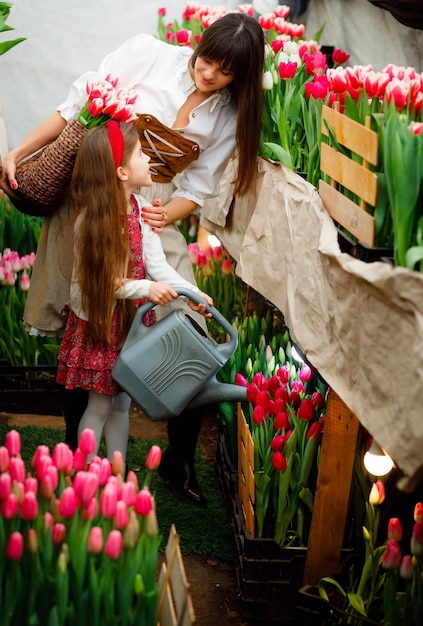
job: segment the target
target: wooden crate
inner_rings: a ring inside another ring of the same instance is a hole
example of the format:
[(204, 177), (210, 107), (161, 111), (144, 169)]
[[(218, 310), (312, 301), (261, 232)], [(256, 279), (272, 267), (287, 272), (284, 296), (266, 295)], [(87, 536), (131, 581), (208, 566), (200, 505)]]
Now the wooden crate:
[(166, 557), (166, 561), (162, 565), (159, 578), (159, 597), (157, 619), (157, 626), (192, 626), (195, 622), (195, 615), (192, 600), (190, 593), (190, 586), (187, 580), (184, 566), (180, 549), (179, 536), (174, 525), (172, 525), (170, 531), (165, 553)]
[(253, 538), (255, 535), (255, 512), (254, 508), (255, 500), (254, 452), (254, 445), (248, 424), (241, 408), (241, 404), (238, 402), (238, 412), (237, 416), (238, 422), (238, 494), (244, 517), (246, 529)]

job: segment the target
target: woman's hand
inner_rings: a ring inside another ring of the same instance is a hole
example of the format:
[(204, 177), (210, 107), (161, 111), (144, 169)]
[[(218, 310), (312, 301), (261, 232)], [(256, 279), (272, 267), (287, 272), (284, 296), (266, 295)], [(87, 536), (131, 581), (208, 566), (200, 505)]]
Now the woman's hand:
[(8, 180), (9, 184), (12, 189), (17, 189), (18, 185), (15, 177), (16, 171), (17, 161), (14, 157), (12, 152), (9, 152), (3, 159), (1, 165), (1, 180)]
[(153, 201), (153, 206), (142, 207), (141, 212), (141, 217), (152, 229), (154, 231), (158, 233), (162, 233), (167, 223), (167, 213), (166, 208), (162, 206), (160, 198)]
[(148, 292), (148, 299), (151, 300), (154, 304), (158, 304), (162, 305), (170, 302), (176, 298), (178, 298), (178, 294), (169, 284), (160, 282), (152, 282)]
[[(203, 302), (198, 304), (192, 300), (188, 300), (188, 303), (191, 309), (203, 315), (208, 318), (209, 318), (213, 317), (211, 313), (206, 313), (206, 306)], [(213, 299), (207, 294), (203, 292), (200, 292), (199, 295), (206, 300), (207, 304), (211, 307), (213, 306)]]

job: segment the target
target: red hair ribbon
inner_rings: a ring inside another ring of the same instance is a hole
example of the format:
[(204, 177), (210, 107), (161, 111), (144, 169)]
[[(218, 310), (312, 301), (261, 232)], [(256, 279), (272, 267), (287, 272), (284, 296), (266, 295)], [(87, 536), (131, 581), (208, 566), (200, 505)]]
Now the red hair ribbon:
[(116, 168), (117, 168), (121, 165), (124, 149), (124, 140), (120, 125), (117, 121), (113, 120), (109, 120), (106, 125), (108, 130), (109, 139), (111, 147)]

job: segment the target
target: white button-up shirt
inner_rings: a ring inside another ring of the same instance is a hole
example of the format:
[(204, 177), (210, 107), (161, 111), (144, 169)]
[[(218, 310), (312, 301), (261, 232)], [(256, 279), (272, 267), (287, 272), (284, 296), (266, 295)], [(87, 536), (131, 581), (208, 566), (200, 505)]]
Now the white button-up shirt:
[[(67, 100), (57, 108), (64, 119), (69, 120), (77, 117), (81, 108), (87, 99), (85, 88), (88, 79), (100, 79), (110, 74), (118, 79), (118, 87), (133, 88), (139, 96), (136, 106), (137, 112), (150, 114), (156, 117), (163, 123), (172, 127), (180, 108), (195, 89), (195, 85), (188, 69), (188, 63), (192, 53), (192, 49), (169, 44), (149, 35), (141, 34), (130, 39), (103, 60), (97, 72), (87, 72), (75, 81), (71, 87)], [(179, 175), (178, 188), (172, 197), (185, 197), (202, 206), (204, 199), (219, 195), (219, 181), (229, 159), (233, 155), (235, 147), (236, 111), (228, 89), (223, 89), (213, 94), (190, 113), (188, 126), (180, 130), (186, 137), (200, 145), (200, 156)]]

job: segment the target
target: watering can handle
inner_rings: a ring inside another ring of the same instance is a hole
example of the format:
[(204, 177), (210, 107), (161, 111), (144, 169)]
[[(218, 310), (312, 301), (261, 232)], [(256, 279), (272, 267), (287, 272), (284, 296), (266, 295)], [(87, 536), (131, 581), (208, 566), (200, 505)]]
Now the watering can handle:
[[(215, 346), (227, 361), (236, 349), (238, 341), (238, 335), (236, 330), (228, 320), (214, 307), (209, 306), (204, 298), (197, 293), (187, 288), (182, 287), (178, 287), (174, 290), (181, 296), (185, 296), (191, 300), (198, 304), (205, 304), (205, 308), (206, 312), (211, 314), (214, 320), (226, 331), (229, 336), (229, 341)], [(139, 336), (144, 328), (147, 333), (149, 329), (142, 324), (142, 319), (147, 312), (157, 305), (149, 299), (147, 302), (140, 307), (137, 311), (127, 337), (126, 342), (130, 342), (133, 335)]]

